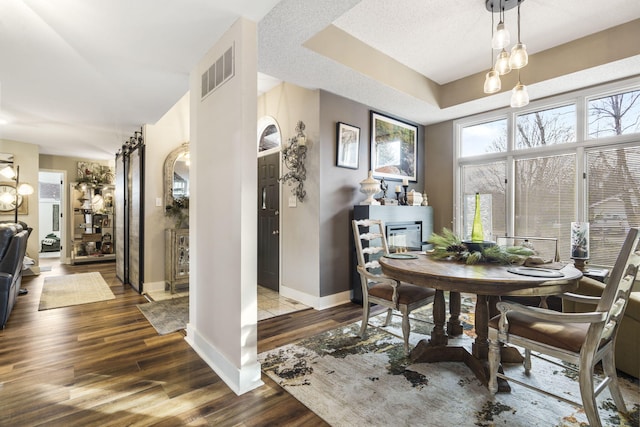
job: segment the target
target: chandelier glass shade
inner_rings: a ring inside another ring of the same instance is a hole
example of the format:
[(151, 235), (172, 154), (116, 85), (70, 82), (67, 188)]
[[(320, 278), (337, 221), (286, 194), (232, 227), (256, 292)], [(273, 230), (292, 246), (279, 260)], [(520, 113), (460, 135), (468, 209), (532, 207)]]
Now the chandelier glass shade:
[(497, 50), (498, 49), (502, 49), (506, 47), (510, 44), (510, 34), (502, 21), (496, 26), (496, 31), (493, 36), (492, 41), (492, 48)]
[(486, 75), (484, 86), (484, 92), (488, 94), (496, 93), (496, 92), (500, 91), (501, 87), (501, 81), (497, 72), (492, 68)]
[(508, 52), (504, 49), (502, 49), (498, 56), (496, 61), (495, 68), (499, 75), (505, 75), (511, 71), (510, 62), (510, 57)]
[(519, 80), (517, 84), (512, 90), (512, 93), (510, 105), (513, 108), (517, 108), (525, 106), (529, 103), (529, 97), (527, 89), (525, 85), (524, 86)]
[(511, 69), (518, 69), (522, 68), (528, 64), (528, 55), (526, 49), (526, 45), (519, 42), (513, 46), (509, 59), (509, 64)]

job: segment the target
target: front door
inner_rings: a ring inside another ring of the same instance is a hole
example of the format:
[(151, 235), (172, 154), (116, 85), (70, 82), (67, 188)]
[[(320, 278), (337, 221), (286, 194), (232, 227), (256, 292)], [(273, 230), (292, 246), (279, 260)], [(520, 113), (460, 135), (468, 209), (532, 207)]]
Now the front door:
[(257, 202), (258, 214), (258, 284), (277, 291), (279, 290), (279, 184), (279, 152), (258, 158), (258, 198)]

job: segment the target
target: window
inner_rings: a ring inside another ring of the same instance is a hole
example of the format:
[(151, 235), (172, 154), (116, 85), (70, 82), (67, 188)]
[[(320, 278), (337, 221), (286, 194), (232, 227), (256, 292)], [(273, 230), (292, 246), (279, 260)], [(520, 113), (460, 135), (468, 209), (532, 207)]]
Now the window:
[(588, 197), (588, 220), (590, 224), (590, 241), (591, 263), (612, 265), (631, 225), (637, 227), (640, 223), (640, 147), (636, 147), (605, 149), (589, 151), (587, 155)]
[(480, 193), (481, 216), (485, 240), (495, 240), (497, 236), (503, 236), (506, 230), (505, 219), (505, 211), (506, 203), (505, 194), (506, 166), (505, 161), (477, 165), (465, 165), (462, 170), (463, 214), (463, 239), (470, 239), (475, 209), (475, 193)]
[(570, 222), (587, 220), (590, 224), (590, 264), (601, 266), (612, 266), (630, 227), (640, 227), (640, 77), (629, 81), (586, 90), (530, 104), (527, 111), (508, 109), (497, 111), (492, 118), (490, 113), (458, 120), (455, 124), (459, 130), (456, 150), (457, 198), (454, 229), (463, 238), (469, 238), (473, 216), (473, 197), (477, 191), (481, 196), (481, 213), (486, 239), (496, 240), (501, 236), (557, 237), (561, 260), (570, 261)]
[(569, 240), (562, 237), (570, 235), (570, 223), (575, 220), (576, 164), (576, 156), (572, 154), (567, 154), (558, 156), (542, 157), (515, 161), (515, 236), (549, 237), (558, 238), (558, 248), (561, 258), (568, 258), (570, 248)]
[(615, 94), (591, 100), (588, 103), (588, 134), (589, 138), (599, 138), (636, 133), (640, 133), (640, 90)]
[(502, 152), (506, 151), (507, 133), (507, 119), (490, 122), (464, 127), (462, 128), (461, 145), (461, 156), (464, 157), (477, 155), (487, 153), (498, 152)]
[(575, 142), (576, 138), (576, 110), (575, 103), (571, 105), (538, 111), (522, 115), (516, 116), (516, 149), (525, 149), (556, 144)]

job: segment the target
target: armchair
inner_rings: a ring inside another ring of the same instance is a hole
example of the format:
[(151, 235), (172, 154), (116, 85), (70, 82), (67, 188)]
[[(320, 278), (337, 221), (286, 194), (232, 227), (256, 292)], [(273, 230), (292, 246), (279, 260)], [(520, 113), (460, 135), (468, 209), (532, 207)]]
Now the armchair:
[[(379, 220), (363, 219), (365, 220), (352, 220), (352, 225), (358, 262), (357, 269), (361, 279), (363, 299), (363, 315), (360, 336), (365, 337), (370, 311), (370, 304), (377, 304), (388, 308), (385, 326), (389, 326), (394, 308), (402, 313), (402, 328), (404, 340), (404, 353), (409, 354), (409, 345), (408, 341), (410, 332), (409, 313), (415, 309), (433, 303), (435, 290), (406, 283), (402, 283), (381, 273), (379, 264), (376, 257), (384, 256), (389, 253), (383, 222)], [(377, 246), (373, 246), (373, 242), (379, 242)]]
[[(493, 394), (498, 390), (497, 377), (502, 378), (545, 393), (567, 402), (583, 406), (590, 425), (601, 426), (595, 398), (607, 386), (620, 413), (627, 411), (618, 385), (614, 353), (617, 335), (640, 264), (640, 252), (638, 248), (640, 233), (638, 229), (631, 228), (616, 261), (609, 282), (600, 298), (584, 296), (569, 293), (563, 294), (561, 298), (596, 303), (596, 310), (585, 313), (560, 313), (547, 309), (525, 306), (510, 302), (498, 302), (497, 307), (501, 314), (491, 320), (489, 326), (489, 339), (490, 343), (489, 366), (490, 370), (489, 389)], [(541, 390), (528, 383), (516, 380), (498, 371), (500, 360), (500, 348), (501, 344), (514, 344), (525, 348), (524, 368), (527, 375), (531, 369), (531, 352), (534, 351), (554, 357), (578, 366), (578, 376), (582, 405), (557, 394)], [(605, 377), (597, 386), (594, 379), (594, 366), (601, 361)]]
[(0, 328), (4, 328), (17, 298), (20, 288), (24, 258), (26, 250), (28, 235), (28, 231), (23, 229), (20, 224), (14, 224), (5, 223), (0, 225)]

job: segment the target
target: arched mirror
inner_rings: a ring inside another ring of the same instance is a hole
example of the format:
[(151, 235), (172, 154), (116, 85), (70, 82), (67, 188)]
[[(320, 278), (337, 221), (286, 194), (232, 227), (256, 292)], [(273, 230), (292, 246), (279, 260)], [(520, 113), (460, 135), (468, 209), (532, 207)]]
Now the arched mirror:
[(174, 200), (182, 198), (188, 198), (190, 185), (189, 176), (190, 157), (189, 150), (189, 143), (185, 142), (179, 147), (173, 150), (167, 157), (164, 164), (164, 189), (165, 209), (170, 206), (174, 206)]

